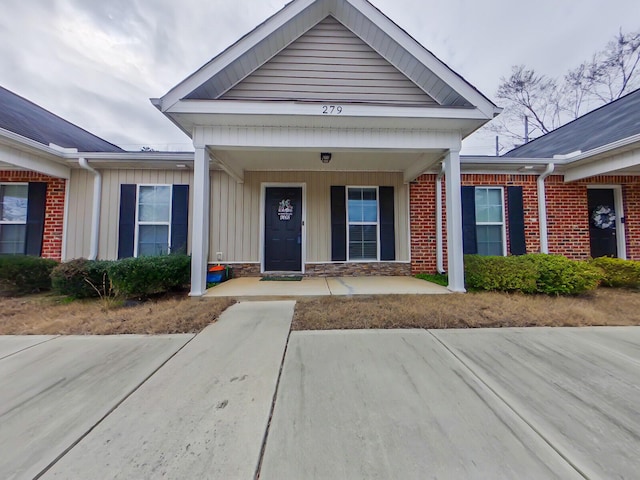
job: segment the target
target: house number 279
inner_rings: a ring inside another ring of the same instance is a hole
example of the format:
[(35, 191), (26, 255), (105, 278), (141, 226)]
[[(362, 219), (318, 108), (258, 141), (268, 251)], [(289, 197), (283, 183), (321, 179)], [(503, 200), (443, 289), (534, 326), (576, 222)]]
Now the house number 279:
[(329, 105), (323, 105), (322, 108), (322, 114), (325, 115), (338, 115), (342, 114), (343, 110), (343, 106)]

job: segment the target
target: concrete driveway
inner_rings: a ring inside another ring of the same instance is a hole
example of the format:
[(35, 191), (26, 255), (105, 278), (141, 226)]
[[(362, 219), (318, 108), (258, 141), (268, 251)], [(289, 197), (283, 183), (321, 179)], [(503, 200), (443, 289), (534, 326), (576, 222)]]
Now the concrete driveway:
[(529, 329), (425, 331), (421, 330), (322, 332), (288, 332), (295, 302), (242, 302), (227, 310), (220, 320), (196, 336), (122, 337), (0, 337), (0, 478), (58, 478), (71, 479), (154, 478), (245, 479), (319, 479), (400, 478), (404, 479), (637, 478), (640, 465), (640, 328)]

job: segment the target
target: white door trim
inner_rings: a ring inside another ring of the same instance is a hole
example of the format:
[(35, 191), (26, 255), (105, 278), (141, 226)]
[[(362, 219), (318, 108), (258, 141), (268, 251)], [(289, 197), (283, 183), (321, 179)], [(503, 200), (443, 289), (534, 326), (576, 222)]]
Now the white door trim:
[(300, 273), (305, 274), (306, 252), (306, 213), (307, 209), (306, 188), (306, 183), (302, 182), (298, 183), (282, 182), (284, 183), (272, 182), (261, 182), (260, 207), (260, 236), (259, 241), (260, 263), (260, 269), (261, 273), (265, 273), (265, 221), (266, 199), (266, 188), (279, 188), (296, 187), (302, 189), (302, 218), (301, 233), (302, 237), (301, 254), (301, 269)]
[(626, 228), (624, 210), (624, 204), (622, 190), (622, 185), (588, 185), (586, 189), (596, 189), (613, 190), (614, 196), (614, 207), (616, 215), (616, 230), (617, 252), (617, 258), (623, 259), (627, 260), (626, 233)]

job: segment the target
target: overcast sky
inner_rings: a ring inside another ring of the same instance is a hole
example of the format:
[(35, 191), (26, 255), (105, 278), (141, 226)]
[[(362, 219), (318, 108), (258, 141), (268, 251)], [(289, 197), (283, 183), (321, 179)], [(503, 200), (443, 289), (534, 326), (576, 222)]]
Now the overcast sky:
[[(190, 149), (190, 140), (149, 103), (149, 97), (159, 97), (287, 3), (282, 0), (0, 0), (0, 85), (31, 100), (58, 115), (126, 149), (138, 150), (146, 145), (169, 150)], [(540, 0), (533, 2), (506, 0), (371, 0), (374, 4), (437, 56), (487, 96), (493, 98), (501, 76), (508, 76), (512, 65), (523, 63), (547, 75), (559, 76), (604, 46), (619, 30), (634, 31), (640, 28), (640, 1), (632, 0)], [(472, 154), (492, 153), (492, 138), (467, 141), (463, 153)]]

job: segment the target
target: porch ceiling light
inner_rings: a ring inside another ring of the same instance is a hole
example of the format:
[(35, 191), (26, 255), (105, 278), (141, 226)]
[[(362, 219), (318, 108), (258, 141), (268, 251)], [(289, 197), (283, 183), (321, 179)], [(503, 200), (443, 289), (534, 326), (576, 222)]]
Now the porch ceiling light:
[(327, 164), (331, 161), (332, 157), (332, 154), (328, 152), (324, 152), (320, 154), (320, 158), (322, 162), (322, 163)]

